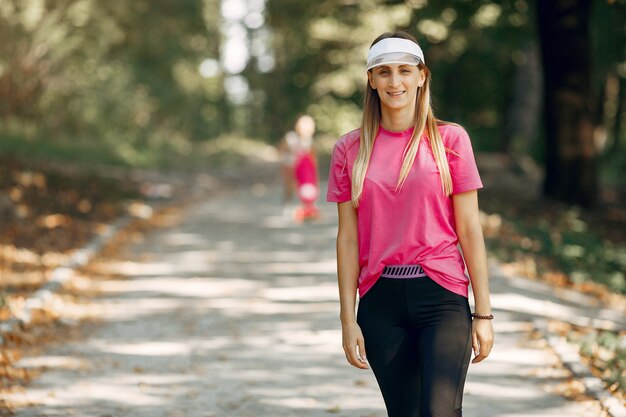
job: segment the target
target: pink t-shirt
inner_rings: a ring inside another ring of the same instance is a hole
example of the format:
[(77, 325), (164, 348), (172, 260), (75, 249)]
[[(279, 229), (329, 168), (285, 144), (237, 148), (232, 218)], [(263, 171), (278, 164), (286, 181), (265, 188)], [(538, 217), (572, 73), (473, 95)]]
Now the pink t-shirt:
[[(359, 294), (362, 298), (378, 279), (385, 265), (419, 264), (430, 278), (448, 290), (467, 297), (469, 280), (465, 273), (464, 261), (457, 247), (458, 240), (451, 197), (447, 197), (444, 193), (435, 160), (426, 137), (422, 137), (413, 166), (401, 190), (396, 193), (396, 185), (402, 162), (403, 152), (410, 139), (413, 129), (402, 132), (390, 132), (381, 127), (376, 138), (368, 169), (358, 210), (358, 239), (360, 274), (359, 279)], [(482, 184), (475, 161), (469, 136), (463, 128), (457, 125), (446, 124), (438, 126), (445, 148), (457, 153), (446, 153), (451, 173), (454, 194), (482, 188)], [(359, 149), (359, 130), (354, 130), (341, 137), (334, 146), (329, 174), (327, 198), (328, 202), (345, 202), (351, 200), (351, 187), (352, 169)]]

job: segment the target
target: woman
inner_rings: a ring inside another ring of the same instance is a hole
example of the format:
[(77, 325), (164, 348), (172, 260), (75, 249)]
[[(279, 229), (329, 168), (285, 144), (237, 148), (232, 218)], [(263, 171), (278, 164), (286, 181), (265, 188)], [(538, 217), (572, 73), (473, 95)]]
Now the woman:
[[(390, 417), (460, 417), (463, 388), (473, 346), (475, 356), (471, 363), (478, 363), (489, 355), (493, 342), (486, 253), (480, 224), (476, 189), (482, 187), (468, 135), (460, 126), (435, 119), (430, 103), (430, 73), (424, 62), (423, 54), (415, 39), (403, 32), (381, 34), (373, 43), (368, 54), (366, 94), (361, 128), (345, 135), (335, 144), (330, 170), (327, 200), (338, 203), (337, 257), (343, 344), (348, 363), (363, 370), (371, 366), (379, 385)], [(471, 314), (467, 298), (470, 279), (475, 301), (475, 313)], [(355, 301), (357, 289), (360, 297), (358, 311), (355, 315)], [(460, 242), (463, 257), (456, 247)]]

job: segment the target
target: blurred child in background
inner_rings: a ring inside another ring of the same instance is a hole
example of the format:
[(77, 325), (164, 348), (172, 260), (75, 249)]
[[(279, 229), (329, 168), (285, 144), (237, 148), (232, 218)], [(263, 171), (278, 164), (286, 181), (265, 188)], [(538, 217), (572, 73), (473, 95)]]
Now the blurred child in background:
[[(319, 209), (314, 205), (319, 195), (319, 186), (317, 162), (313, 148), (313, 136), (315, 132), (315, 123), (312, 117), (308, 115), (302, 115), (297, 120), (293, 131), (288, 132), (281, 141), (278, 148), (281, 156), (281, 171), (283, 182), (283, 195), (284, 213), (294, 218), (297, 222), (319, 218)], [(294, 209), (291, 205), (294, 193), (294, 189), (300, 201), (300, 206)]]

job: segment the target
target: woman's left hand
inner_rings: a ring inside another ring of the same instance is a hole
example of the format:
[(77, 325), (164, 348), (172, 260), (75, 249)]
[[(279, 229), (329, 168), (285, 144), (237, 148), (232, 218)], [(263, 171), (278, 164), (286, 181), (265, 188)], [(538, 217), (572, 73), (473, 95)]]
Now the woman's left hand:
[(488, 357), (493, 346), (494, 340), (494, 333), (491, 320), (477, 319), (472, 319), (472, 345), (475, 356), (471, 363), (478, 363)]

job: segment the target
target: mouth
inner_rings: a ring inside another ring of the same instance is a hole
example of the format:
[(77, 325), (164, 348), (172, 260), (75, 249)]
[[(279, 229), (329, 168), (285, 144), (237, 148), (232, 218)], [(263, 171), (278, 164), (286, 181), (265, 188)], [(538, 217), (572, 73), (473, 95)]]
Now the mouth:
[(403, 95), (406, 91), (404, 89), (403, 91), (391, 92), (387, 92), (388, 95), (395, 98), (395, 97), (399, 97)]

